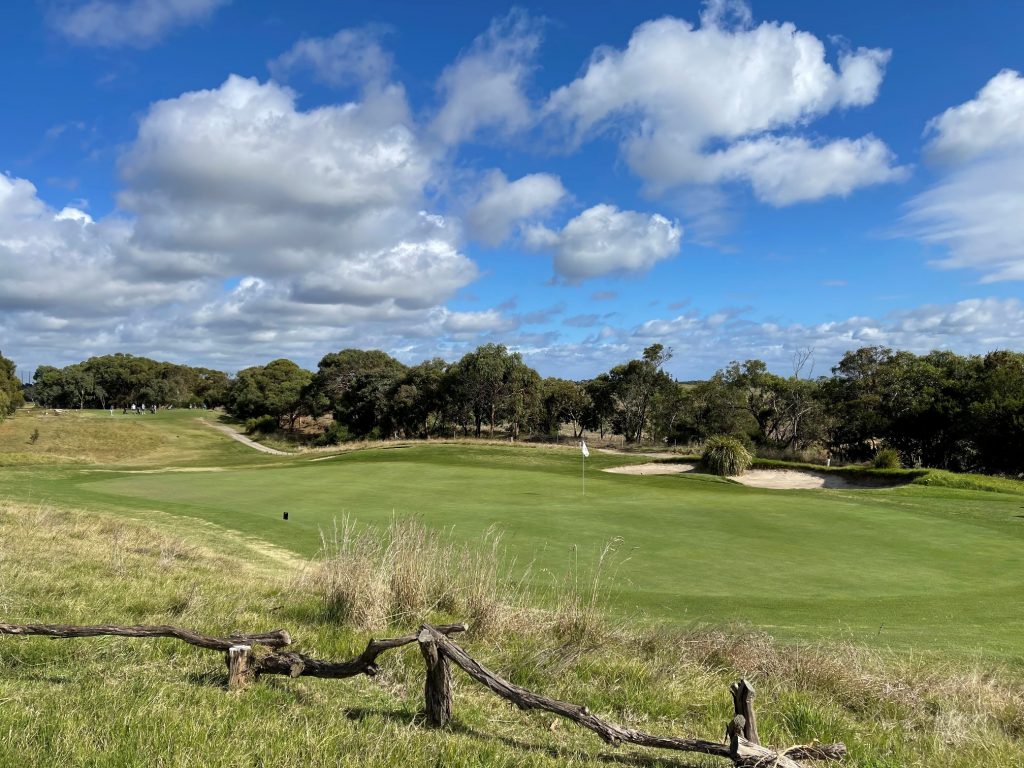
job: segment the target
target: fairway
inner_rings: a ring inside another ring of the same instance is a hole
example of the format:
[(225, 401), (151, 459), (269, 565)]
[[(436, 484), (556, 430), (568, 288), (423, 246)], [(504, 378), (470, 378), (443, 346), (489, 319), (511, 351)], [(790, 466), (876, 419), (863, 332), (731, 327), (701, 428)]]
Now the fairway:
[[(120, 472), (113, 467), (37, 466), (2, 468), (10, 495), (86, 507), (141, 512), (153, 510), (204, 520), (309, 556), (317, 551), (321, 531), (345, 514), (364, 524), (385, 524), (394, 516), (416, 515), (431, 527), (451, 529), (458, 539), (476, 540), (492, 525), (502, 531), (508, 552), (539, 587), (570, 578), (576, 563), (584, 576), (606, 541), (620, 539), (610, 590), (615, 610), (677, 625), (737, 623), (766, 630), (783, 639), (841, 639), (881, 646), (1000, 656), (1019, 655), (1024, 627), (1024, 522), (1021, 496), (910, 485), (892, 489), (788, 491), (752, 489), (704, 475), (654, 476), (612, 475), (598, 469), (641, 459), (594, 453), (588, 462), (586, 496), (582, 494), (579, 453), (566, 449), (458, 444), (423, 444), (366, 449), (333, 456), (265, 457), (210, 430), (203, 431), (186, 415), (169, 415), (139, 422), (155, 435), (153, 453), (162, 462), (168, 460), (169, 435), (183, 436), (182, 463), (197, 471), (181, 472), (172, 465)], [(109, 422), (83, 416), (100, 430)]]

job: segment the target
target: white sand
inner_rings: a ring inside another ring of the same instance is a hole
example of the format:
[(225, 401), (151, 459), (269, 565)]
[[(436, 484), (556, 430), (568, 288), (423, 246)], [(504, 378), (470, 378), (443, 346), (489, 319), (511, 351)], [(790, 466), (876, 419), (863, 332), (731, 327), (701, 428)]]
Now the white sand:
[(601, 471), (617, 474), (638, 475), (671, 475), (692, 472), (696, 470), (696, 466), (692, 464), (682, 463), (648, 463), (608, 468)]
[[(884, 487), (886, 482), (867, 482), (861, 483), (851, 482), (841, 475), (800, 470), (780, 469), (768, 469), (766, 470), (749, 470), (742, 475), (728, 478), (738, 483), (748, 486), (769, 489), (858, 489)], [(609, 473), (633, 475), (674, 475), (699, 471), (697, 465), (684, 463), (649, 463), (609, 468), (602, 470)]]
[(810, 471), (781, 469), (775, 470), (749, 470), (741, 475), (729, 478), (739, 483), (753, 487), (773, 489), (817, 489), (822, 488), (839, 489), (862, 488), (868, 486), (851, 483), (842, 476)]

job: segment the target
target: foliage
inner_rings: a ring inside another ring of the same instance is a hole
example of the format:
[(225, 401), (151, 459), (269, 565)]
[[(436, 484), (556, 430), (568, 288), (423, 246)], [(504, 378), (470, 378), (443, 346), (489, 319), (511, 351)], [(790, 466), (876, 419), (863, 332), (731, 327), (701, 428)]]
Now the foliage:
[(712, 473), (721, 476), (733, 476), (740, 475), (750, 467), (753, 461), (753, 457), (741, 441), (734, 437), (726, 436), (714, 436), (707, 440), (702, 453), (701, 460), (705, 468)]
[(511, 352), (502, 344), (485, 344), (464, 356), (447, 371), (446, 388), (456, 407), (453, 411), (466, 432), (471, 422), (477, 437), (481, 437), (483, 425), (488, 424), (488, 435), (493, 437), (496, 425), (503, 422), (509, 423), (511, 437), (518, 437), (521, 430), (535, 425), (540, 407), (540, 377), (533, 369), (525, 365), (520, 354)]
[(542, 431), (548, 435), (557, 434), (562, 424), (569, 423), (572, 427), (574, 439), (581, 434), (588, 409), (592, 406), (592, 401), (584, 386), (579, 383), (559, 378), (545, 378), (542, 383)]
[(899, 453), (895, 448), (887, 447), (877, 451), (872, 461), (872, 466), (877, 469), (900, 469), (902, 465)]
[(0, 353), (0, 422), (19, 408), (23, 403), (22, 387), (15, 374), (16, 368), (15, 364)]
[(628, 442), (640, 442), (650, 426), (649, 422), (656, 399), (660, 393), (674, 386), (671, 378), (661, 367), (672, 358), (672, 351), (654, 343), (645, 349), (641, 358), (613, 368), (608, 374), (615, 408), (614, 422), (618, 433), (623, 434)]
[(280, 421), (286, 420), (291, 429), (304, 408), (303, 393), (312, 380), (312, 374), (286, 359), (279, 359), (262, 366), (254, 366), (240, 371), (227, 394), (228, 409), (239, 418), (251, 418), (269, 415)]
[(337, 445), (355, 439), (344, 425), (332, 421), (324, 430), (323, 432), (314, 439), (313, 444), (318, 447), (323, 447)]
[(178, 407), (203, 404), (212, 407), (224, 404), (230, 378), (223, 372), (205, 368), (156, 361), (148, 358), (119, 353), (97, 357), (59, 369), (48, 365), (37, 366), (33, 377), (32, 396), (34, 401), (43, 407), (104, 408), (124, 408), (134, 404), (172, 405)]
[(324, 406), (331, 411), (336, 422), (343, 425), (353, 434), (360, 437), (367, 436), (375, 429), (380, 433), (390, 436), (395, 432), (391, 417), (390, 401), (396, 387), (407, 371), (406, 366), (386, 353), (376, 350), (345, 349), (339, 352), (326, 355), (320, 361), (317, 372), (303, 396), (311, 413), (315, 413)]
[(244, 427), (245, 433), (249, 435), (258, 434), (271, 434), (279, 429), (279, 421), (277, 417), (270, 415), (265, 415), (257, 417), (253, 417), (246, 420)]

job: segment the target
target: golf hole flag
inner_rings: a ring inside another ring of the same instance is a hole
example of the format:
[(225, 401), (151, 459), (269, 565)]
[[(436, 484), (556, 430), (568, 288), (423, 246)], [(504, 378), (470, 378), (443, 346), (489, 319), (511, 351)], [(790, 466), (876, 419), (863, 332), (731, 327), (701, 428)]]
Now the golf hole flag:
[(584, 439), (584, 441), (581, 441), (581, 448), (582, 454), (584, 458), (588, 458), (590, 454), (587, 446)]

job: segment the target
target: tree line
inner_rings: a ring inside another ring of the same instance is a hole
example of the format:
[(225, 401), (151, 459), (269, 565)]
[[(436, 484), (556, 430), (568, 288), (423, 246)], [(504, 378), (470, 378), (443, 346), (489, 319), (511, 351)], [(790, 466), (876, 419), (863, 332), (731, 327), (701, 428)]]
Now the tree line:
[(211, 369), (156, 361), (148, 358), (118, 353), (96, 357), (61, 368), (45, 365), (37, 366), (26, 394), (32, 401), (43, 407), (68, 408), (123, 408), (142, 404), (183, 406), (204, 404), (210, 407), (223, 406), (233, 381), (227, 373)]
[[(554, 435), (567, 428), (575, 438), (586, 433), (623, 436), (627, 442), (692, 444), (717, 435), (734, 435), (758, 450), (788, 457), (809, 453), (851, 461), (870, 460), (882, 447), (897, 451), (904, 465), (1013, 474), (1024, 473), (1024, 353), (1003, 350), (969, 357), (939, 350), (922, 356), (878, 346), (847, 352), (827, 377), (801, 375), (809, 353), (796, 360), (791, 376), (774, 375), (761, 360), (733, 362), (702, 382), (677, 382), (663, 369), (673, 353), (658, 343), (650, 346), (640, 355), (584, 382), (541, 376), (505, 345), (486, 343), (453, 363), (437, 358), (409, 366), (380, 350), (347, 349), (325, 355), (314, 372), (283, 358), (241, 370), (236, 375), (120, 354), (96, 357), (62, 369), (40, 365), (29, 389), (31, 398), (44, 407), (124, 407), (134, 402), (181, 406), (189, 404), (221, 406), (256, 430), (295, 430), (300, 422), (324, 424), (312, 439), (323, 445), (354, 439), (421, 438), (436, 436), (512, 437)], [(4, 374), (17, 385), (12, 365), (0, 367), (0, 410), (10, 409), (16, 395), (4, 390)]]

